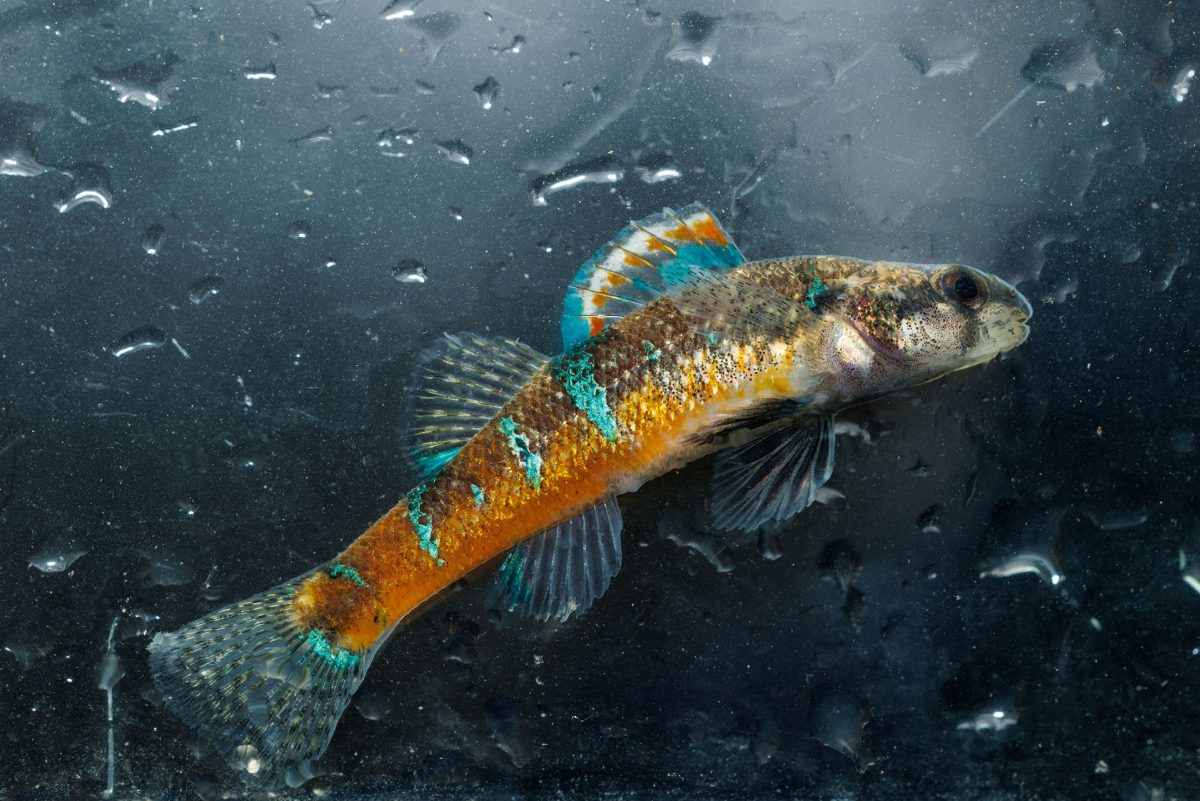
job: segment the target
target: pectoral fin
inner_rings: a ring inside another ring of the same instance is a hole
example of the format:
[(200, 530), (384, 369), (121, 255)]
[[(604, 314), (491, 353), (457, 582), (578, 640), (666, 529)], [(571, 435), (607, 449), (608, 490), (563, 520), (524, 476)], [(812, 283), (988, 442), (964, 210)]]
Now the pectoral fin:
[(802, 417), (792, 425), (766, 433), (744, 444), (722, 452), (714, 468), (711, 508), (716, 528), (754, 531), (769, 523), (786, 520), (811, 504), (832, 473), (834, 463), (835, 441), (833, 415), (816, 417)]

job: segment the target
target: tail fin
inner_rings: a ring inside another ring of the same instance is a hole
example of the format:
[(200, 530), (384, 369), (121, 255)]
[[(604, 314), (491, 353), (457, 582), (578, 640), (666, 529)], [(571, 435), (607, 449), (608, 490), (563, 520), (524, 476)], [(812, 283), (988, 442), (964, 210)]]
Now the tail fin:
[(363, 652), (333, 647), (318, 628), (303, 632), (291, 612), (291, 599), (306, 574), (260, 594), (214, 612), (170, 633), (158, 633), (149, 645), (151, 674), (168, 707), (189, 725), (199, 730), (250, 786), (268, 789), (287, 784), (295, 788), (313, 776), (312, 764), (324, 754), (338, 722), (384, 637)]

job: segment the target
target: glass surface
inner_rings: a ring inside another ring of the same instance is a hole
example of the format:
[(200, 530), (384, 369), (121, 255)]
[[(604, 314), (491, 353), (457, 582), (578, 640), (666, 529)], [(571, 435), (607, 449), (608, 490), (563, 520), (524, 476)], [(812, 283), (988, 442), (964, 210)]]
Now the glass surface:
[(1197, 314), (1200, 4), (1176, 2), (466, 2), (212, 2), (0, 1), (0, 529), (6, 554), (0, 632), (0, 799), (241, 797), (240, 778), (164, 705), (147, 668), (150, 638), (325, 562), (401, 498), (417, 480), (399, 444), (417, 355), (443, 332), (476, 331), (558, 354), (562, 293), (579, 266), (632, 219), (699, 201), (713, 210), (750, 260), (803, 253), (973, 265), (1015, 283), (1035, 307), (1030, 341), (995, 361), (842, 413), (834, 475), (818, 502), (771, 534), (730, 535), (707, 522), (711, 459), (687, 466), (622, 497), (624, 567), (588, 614), (548, 626), (489, 610), (486, 572), (403, 627), (379, 655), (309, 783), (281, 795), (298, 798), (494, 798), (1157, 799), (1194, 797), (1200, 789), (1200, 738), (1192, 714), (1200, 646), (1200, 519), (1196, 446), (1200, 359)]

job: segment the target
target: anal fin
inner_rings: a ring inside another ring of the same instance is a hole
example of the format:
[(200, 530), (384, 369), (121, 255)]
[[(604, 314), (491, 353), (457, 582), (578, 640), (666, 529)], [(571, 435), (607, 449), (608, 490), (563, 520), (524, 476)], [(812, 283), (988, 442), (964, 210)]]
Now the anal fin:
[(520, 544), (509, 553), (498, 571), (495, 588), (501, 607), (541, 621), (553, 619), (564, 621), (572, 615), (584, 613), (606, 591), (622, 563), (621, 531), (623, 523), (616, 499), (610, 498), (586, 510), (579, 515)]

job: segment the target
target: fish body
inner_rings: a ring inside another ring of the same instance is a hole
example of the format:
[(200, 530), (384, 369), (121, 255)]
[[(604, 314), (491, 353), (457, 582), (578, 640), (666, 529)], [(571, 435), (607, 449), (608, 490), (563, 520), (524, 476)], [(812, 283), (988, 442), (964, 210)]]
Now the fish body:
[(1025, 340), (1030, 307), (1015, 289), (994, 276), (956, 265), (912, 265), (825, 256), (803, 256), (746, 263), (711, 213), (696, 205), (635, 223), (577, 273), (565, 304), (563, 353), (548, 359), (515, 342), (463, 335), (448, 337), (421, 364), (411, 444), (425, 479), (332, 561), (288, 583), (157, 638), (151, 647), (153, 673), (173, 709), (208, 736), (250, 782), (266, 785), (305, 780), (375, 652), (391, 631), (451, 585), (508, 554), (497, 576), (505, 605), (544, 619), (581, 612), (605, 591), (620, 562), (620, 515), (613, 499), (674, 468), (720, 449), (714, 486), (715, 523), (724, 528), (752, 528), (789, 517), (807, 505), (833, 469), (832, 414), (838, 410), (985, 361)]

